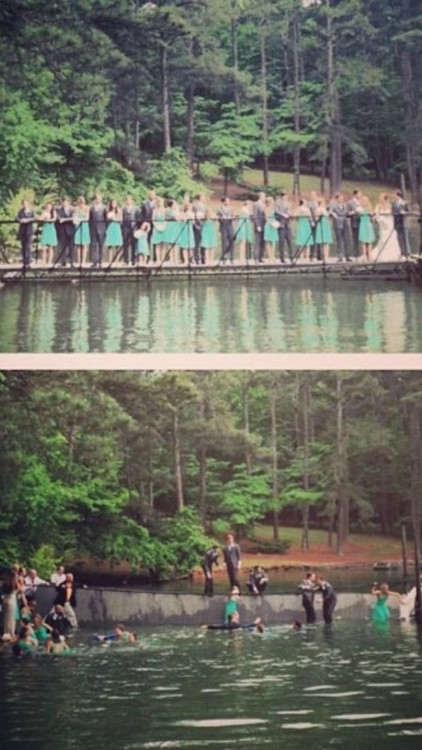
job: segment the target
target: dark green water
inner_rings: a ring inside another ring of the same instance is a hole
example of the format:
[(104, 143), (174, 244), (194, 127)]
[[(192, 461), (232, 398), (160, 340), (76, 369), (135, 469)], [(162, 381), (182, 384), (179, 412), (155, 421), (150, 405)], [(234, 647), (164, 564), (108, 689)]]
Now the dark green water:
[(343, 281), (339, 279), (275, 277), (271, 278), (180, 281), (155, 281), (150, 284), (123, 281), (86, 284), (30, 284), (3, 288), (0, 292), (0, 352), (158, 352), (162, 353), (183, 352), (374, 352), (401, 353), (422, 351), (422, 288), (405, 282), (369, 281)]
[(78, 634), (78, 644), (72, 656), (58, 657), (41, 656), (20, 661), (0, 653), (1, 700), (0, 704), (1, 750), (73, 749), (130, 750), (145, 748), (191, 748), (301, 750), (306, 746), (320, 750), (331, 748), (374, 750), (413, 750), (420, 747), (422, 735), (422, 701), (420, 693), (422, 650), (414, 626), (391, 623), (385, 631), (377, 631), (370, 623), (335, 623), (331, 631), (320, 626), (305, 633), (295, 633), (288, 627), (274, 627), (262, 635), (245, 632), (225, 633), (183, 628), (140, 632), (136, 646), (90, 645), (89, 634)]

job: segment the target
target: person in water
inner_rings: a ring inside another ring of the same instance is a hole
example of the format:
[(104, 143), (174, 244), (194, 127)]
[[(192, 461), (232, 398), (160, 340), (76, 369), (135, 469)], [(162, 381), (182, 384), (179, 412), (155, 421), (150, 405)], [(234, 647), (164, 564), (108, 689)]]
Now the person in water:
[(237, 610), (229, 614), (227, 623), (222, 624), (218, 624), (208, 625), (206, 629), (213, 630), (224, 630), (229, 631), (243, 629), (250, 630), (248, 631), (264, 632), (264, 626), (260, 617), (257, 618), (251, 623), (244, 625), (240, 624), (240, 617)]
[(320, 574), (316, 576), (316, 589), (322, 592), (323, 606), (323, 619), (326, 624), (332, 624), (333, 614), (337, 601), (337, 596), (332, 585)]
[(231, 590), (229, 596), (225, 602), (224, 607), (223, 620), (224, 624), (227, 624), (229, 620), (229, 616), (234, 613), (237, 609), (238, 601), (240, 594), (239, 588), (235, 586)]
[(388, 599), (391, 596), (396, 597), (400, 603), (402, 600), (402, 595), (397, 592), (391, 591), (386, 583), (379, 584), (375, 582), (372, 587), (371, 594), (376, 597), (371, 609), (371, 616), (372, 622), (379, 623), (386, 623), (390, 617), (390, 613), (387, 605)]
[(101, 642), (111, 642), (134, 643), (136, 640), (136, 633), (126, 630), (123, 624), (118, 623), (114, 627), (112, 631), (103, 635), (97, 634), (93, 636), (94, 639)]
[(306, 624), (312, 624), (316, 622), (316, 615), (314, 605), (314, 600), (316, 589), (315, 583), (316, 577), (314, 572), (308, 572), (298, 588), (298, 593), (302, 595), (302, 604), (305, 610), (306, 616)]
[(65, 640), (64, 636), (61, 635), (58, 629), (53, 629), (48, 639), (45, 643), (44, 646), (46, 653), (50, 653), (55, 655), (65, 653), (71, 651)]

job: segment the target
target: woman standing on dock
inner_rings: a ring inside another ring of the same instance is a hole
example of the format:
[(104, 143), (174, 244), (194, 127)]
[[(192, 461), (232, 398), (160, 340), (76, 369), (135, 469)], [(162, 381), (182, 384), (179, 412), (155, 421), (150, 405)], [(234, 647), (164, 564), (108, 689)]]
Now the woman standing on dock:
[(310, 248), (314, 243), (311, 219), (311, 213), (310, 209), (303, 199), (299, 199), (299, 206), (296, 213), (297, 219), (295, 235), (295, 243), (298, 249), (296, 254), (300, 256), (303, 252), (303, 258), (305, 261), (309, 261)]
[(327, 262), (329, 258), (330, 246), (333, 242), (333, 237), (330, 222), (328, 216), (328, 212), (324, 198), (320, 197), (317, 201), (316, 216), (316, 225), (314, 229), (314, 234), (315, 244), (321, 247), (322, 257), (323, 261)]
[(186, 264), (192, 262), (195, 243), (193, 228), (194, 213), (193, 213), (190, 202), (185, 199), (182, 209), (179, 222), (180, 232), (179, 240), (178, 245), (179, 243), (182, 264)]
[(178, 244), (181, 228), (179, 224), (179, 207), (177, 203), (174, 199), (167, 200), (167, 206), (165, 212), (166, 227), (165, 234), (165, 246), (166, 252), (164, 260), (172, 265), (176, 265), (178, 262)]
[(215, 225), (216, 220), (209, 208), (206, 208), (204, 214), (204, 218), (201, 229), (201, 257), (204, 263), (209, 263), (211, 259), (210, 256), (212, 252), (217, 246), (217, 237)]
[(274, 200), (271, 196), (266, 198), (266, 218), (264, 228), (264, 237), (265, 247), (271, 264), (275, 262), (275, 249), (278, 244), (278, 230), (280, 226), (279, 222), (275, 219), (274, 204)]
[(123, 244), (122, 227), (122, 210), (118, 205), (116, 199), (111, 199), (107, 211), (107, 220), (108, 220), (106, 233), (105, 244), (108, 254), (107, 260), (110, 265), (115, 260), (120, 253)]
[(163, 199), (157, 196), (152, 215), (153, 225), (153, 229), (151, 239), (151, 244), (153, 248), (152, 259), (154, 261), (158, 264), (160, 264), (164, 258), (164, 253), (166, 238), (166, 233), (167, 223), (165, 220), (165, 208)]
[(361, 200), (360, 209), (360, 217), (358, 233), (358, 238), (362, 248), (362, 253), (365, 259), (368, 263), (371, 259), (371, 252), (375, 238), (375, 234), (372, 219), (374, 213), (368, 197), (364, 195)]
[(73, 222), (75, 226), (74, 237), (74, 245), (76, 252), (76, 263), (80, 265), (85, 264), (87, 260), (88, 248), (90, 244), (90, 233), (88, 221), (89, 219), (89, 210), (86, 204), (84, 197), (80, 196), (77, 200), (76, 206), (73, 215)]
[(40, 218), (43, 223), (40, 238), (40, 249), (42, 254), (41, 261), (43, 264), (48, 265), (52, 263), (55, 249), (58, 243), (57, 234), (55, 226), (57, 215), (52, 202), (47, 202), (41, 214)]
[(235, 229), (235, 241), (238, 246), (239, 260), (241, 264), (245, 264), (247, 259), (247, 247), (251, 245), (252, 241), (252, 228), (250, 220), (251, 216), (250, 201), (245, 201), (240, 212)]
[(394, 223), (391, 205), (387, 193), (382, 193), (379, 197), (377, 205), (375, 207), (375, 219), (379, 227), (379, 236), (377, 244), (372, 250), (377, 259), (384, 261), (399, 260), (401, 253), (394, 227)]

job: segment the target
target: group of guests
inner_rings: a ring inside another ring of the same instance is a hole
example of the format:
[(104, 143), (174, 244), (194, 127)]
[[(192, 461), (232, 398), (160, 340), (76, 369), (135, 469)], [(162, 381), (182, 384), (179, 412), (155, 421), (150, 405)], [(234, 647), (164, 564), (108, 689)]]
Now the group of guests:
[(234, 262), (245, 263), (249, 254), (256, 263), (286, 261), (285, 249), (292, 264), (300, 258), (306, 261), (328, 261), (331, 247), (335, 242), (337, 259), (350, 261), (361, 255), (368, 261), (377, 236), (373, 224), (383, 216), (391, 217), (400, 255), (405, 258), (410, 254), (406, 222), (410, 209), (399, 190), (391, 198), (383, 193), (374, 208), (367, 197), (356, 189), (351, 199), (346, 202), (342, 193), (337, 193), (329, 203), (313, 191), (308, 200), (302, 199), (294, 206), (283, 189), (275, 198), (260, 192), (256, 201), (244, 201), (239, 212), (235, 214), (229, 197), (223, 196), (215, 212), (210, 208), (204, 195), (199, 193), (192, 199), (186, 194), (180, 205), (173, 199), (165, 201), (152, 190), (139, 206), (129, 194), (121, 206), (114, 197), (106, 203), (98, 192), (89, 206), (81, 195), (73, 205), (65, 195), (57, 206), (49, 200), (38, 215), (28, 201), (24, 199), (16, 217), (24, 267), (30, 266), (33, 258), (34, 227), (39, 224), (38, 257), (42, 264), (84, 265), (89, 261), (93, 267), (120, 262), (127, 265), (161, 264), (207, 264), (219, 243), (221, 248), (219, 263)]
[[(41, 646), (48, 652), (59, 653), (67, 650), (66, 635), (78, 627), (75, 611), (76, 603), (76, 594), (73, 574), (65, 571), (64, 565), (59, 565), (48, 581), (39, 577), (35, 568), (26, 569), (22, 566), (14, 565), (4, 573), (2, 589), (3, 642), (11, 643), (17, 655)], [(56, 592), (53, 607), (44, 619), (38, 612), (36, 598), (38, 589), (45, 586), (53, 586)]]

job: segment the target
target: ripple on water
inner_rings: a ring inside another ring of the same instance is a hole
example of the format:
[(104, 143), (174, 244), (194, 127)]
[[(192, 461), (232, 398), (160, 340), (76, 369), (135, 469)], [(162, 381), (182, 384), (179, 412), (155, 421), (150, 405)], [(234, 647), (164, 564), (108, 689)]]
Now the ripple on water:
[(392, 715), (389, 713), (357, 713), (353, 714), (347, 714), (335, 715), (330, 718), (337, 720), (359, 721), (386, 717)]
[(326, 726), (323, 724), (314, 723), (308, 722), (299, 722), (295, 723), (281, 724), (282, 729), (305, 730), (319, 728), (323, 728)]
[(240, 726), (263, 724), (268, 723), (267, 720), (256, 718), (222, 718), (220, 719), (187, 720), (175, 722), (175, 725), (188, 727), (205, 728)]

